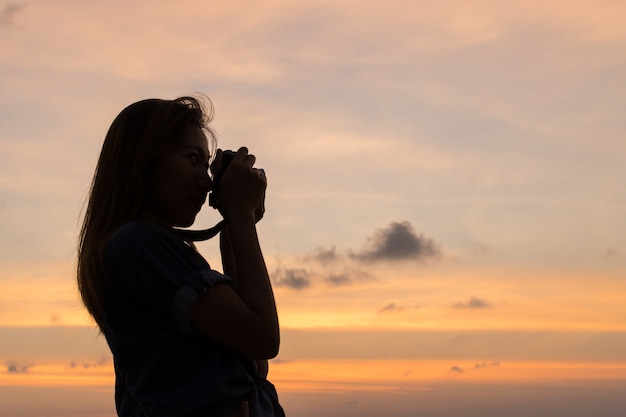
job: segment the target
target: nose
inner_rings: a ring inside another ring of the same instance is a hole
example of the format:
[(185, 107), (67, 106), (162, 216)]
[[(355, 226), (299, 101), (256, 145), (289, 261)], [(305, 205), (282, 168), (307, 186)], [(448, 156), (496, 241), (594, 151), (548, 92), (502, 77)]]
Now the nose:
[(213, 182), (208, 172), (204, 171), (199, 180), (199, 184), (202, 188), (204, 191), (209, 192), (213, 187)]

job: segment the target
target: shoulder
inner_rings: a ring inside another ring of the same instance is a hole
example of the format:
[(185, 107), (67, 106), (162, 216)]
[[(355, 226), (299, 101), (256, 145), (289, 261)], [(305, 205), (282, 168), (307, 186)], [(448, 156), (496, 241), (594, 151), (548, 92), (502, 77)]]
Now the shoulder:
[(110, 260), (116, 260), (126, 262), (130, 260), (155, 255), (159, 256), (164, 252), (171, 250), (172, 246), (177, 246), (176, 237), (161, 227), (140, 222), (133, 221), (125, 224), (115, 231), (111, 236), (106, 245), (105, 252), (108, 256)]
[(144, 242), (153, 238), (153, 231), (150, 231), (151, 227), (145, 224), (137, 222), (128, 222), (114, 232), (108, 242), (108, 247), (115, 247), (134, 246), (138, 243)]
[(171, 265), (179, 263), (189, 263), (195, 266), (199, 261), (199, 255), (182, 240), (171, 231), (166, 228), (153, 224), (133, 221), (125, 224), (113, 233), (106, 245), (105, 253), (109, 262), (114, 262), (124, 266), (147, 262), (153, 265)]
[(165, 228), (155, 225), (134, 221), (125, 224), (114, 232), (108, 242), (108, 247), (117, 247), (121, 249), (129, 249), (149, 245), (151, 242), (166, 241), (178, 243), (179, 239)]

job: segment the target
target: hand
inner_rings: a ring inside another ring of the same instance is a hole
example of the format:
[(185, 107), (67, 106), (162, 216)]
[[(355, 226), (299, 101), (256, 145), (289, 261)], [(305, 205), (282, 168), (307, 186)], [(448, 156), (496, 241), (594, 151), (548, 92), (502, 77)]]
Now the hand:
[[(253, 168), (256, 159), (254, 155), (248, 153), (248, 148), (242, 147), (236, 153), (222, 177), (219, 186), (218, 203), (220, 212), (226, 218), (243, 216), (258, 221), (263, 217), (265, 192), (267, 182), (262, 170)], [(215, 172), (221, 168), (223, 152), (219, 149), (212, 165), (212, 171)]]

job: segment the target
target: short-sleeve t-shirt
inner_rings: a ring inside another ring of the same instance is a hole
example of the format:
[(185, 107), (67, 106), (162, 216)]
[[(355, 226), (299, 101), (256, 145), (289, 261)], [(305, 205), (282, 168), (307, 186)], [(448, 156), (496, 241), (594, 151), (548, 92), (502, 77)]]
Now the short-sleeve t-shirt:
[[(189, 306), (203, 290), (213, 285), (230, 285), (231, 278), (212, 270), (204, 258), (167, 228), (145, 223), (129, 222), (115, 232), (105, 248), (105, 266), (112, 281), (105, 298), (106, 323), (102, 329), (113, 355), (116, 377), (115, 397), (118, 414), (123, 417), (146, 416), (231, 416), (246, 398), (250, 401), (251, 415), (284, 415), (278, 405), (274, 387), (255, 372), (254, 363), (206, 336), (195, 333), (189, 326)], [(259, 410), (269, 406), (280, 410)]]

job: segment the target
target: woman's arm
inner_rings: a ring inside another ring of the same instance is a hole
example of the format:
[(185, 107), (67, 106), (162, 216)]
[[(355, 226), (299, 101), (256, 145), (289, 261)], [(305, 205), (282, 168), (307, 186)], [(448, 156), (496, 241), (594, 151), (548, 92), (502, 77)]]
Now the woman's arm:
[(217, 284), (210, 288), (193, 303), (190, 310), (191, 324), (195, 329), (252, 359), (268, 359), (277, 355), (280, 342), (279, 327), (274, 297), (268, 273), (260, 246), (256, 229), (256, 211), (263, 201), (266, 185), (265, 177), (252, 168), (254, 157), (248, 156), (246, 148), (241, 148), (222, 178), (220, 202), (220, 208), (227, 222), (227, 232), (223, 238), (229, 242), (230, 254), (227, 248), (223, 256), (226, 260), (224, 268), (234, 270), (237, 282), (236, 289), (224, 284)]
[(226, 228), (220, 232), (220, 248), (222, 263), (223, 270), (224, 274), (228, 276), (233, 279), (233, 288), (237, 289), (237, 278), (235, 260), (232, 249), (228, 232), (228, 228)]
[[(224, 274), (232, 278), (233, 280), (233, 287), (237, 292), (236, 267), (227, 227), (220, 234), (220, 249)], [(257, 368), (257, 372), (264, 377), (267, 377), (269, 370), (269, 365), (266, 359), (257, 360), (255, 360)], [(255, 217), (256, 222), (260, 221), (264, 213), (264, 204), (257, 209)]]
[[(233, 254), (228, 229), (227, 227), (220, 232), (220, 250), (223, 270), (224, 274), (233, 279), (233, 288), (237, 289), (237, 273), (235, 259)], [(262, 203), (255, 209), (255, 223), (258, 223), (263, 218), (265, 211), (265, 195), (264, 193)]]

